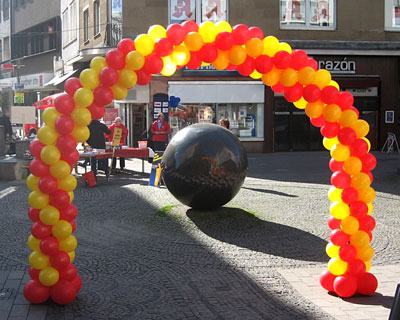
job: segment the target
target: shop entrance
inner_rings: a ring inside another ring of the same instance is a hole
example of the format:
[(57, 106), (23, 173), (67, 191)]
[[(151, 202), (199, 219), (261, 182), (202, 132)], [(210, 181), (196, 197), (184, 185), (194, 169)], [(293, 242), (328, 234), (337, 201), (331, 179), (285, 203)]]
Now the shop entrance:
[(127, 122), (127, 126), (129, 131), (127, 142), (129, 146), (134, 147), (138, 147), (138, 141), (142, 140), (143, 134), (146, 130), (147, 126), (146, 125), (146, 104), (126, 103), (121, 106), (120, 110)]

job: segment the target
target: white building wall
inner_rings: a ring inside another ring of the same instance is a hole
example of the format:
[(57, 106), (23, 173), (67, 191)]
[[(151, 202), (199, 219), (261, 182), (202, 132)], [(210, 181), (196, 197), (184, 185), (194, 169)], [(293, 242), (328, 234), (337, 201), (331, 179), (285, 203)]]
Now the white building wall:
[(79, 55), (79, 0), (61, 0), (61, 10), (60, 14), (62, 23), (62, 44), (61, 55), (64, 62), (64, 72), (72, 71), (73, 67), (72, 64)]

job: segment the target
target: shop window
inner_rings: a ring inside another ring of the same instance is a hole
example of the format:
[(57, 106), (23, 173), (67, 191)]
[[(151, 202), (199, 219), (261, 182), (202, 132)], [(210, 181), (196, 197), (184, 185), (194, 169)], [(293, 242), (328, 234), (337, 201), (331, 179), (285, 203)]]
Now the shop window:
[(199, 25), (201, 22), (208, 21), (216, 22), (221, 21), (228, 21), (228, 0), (169, 0), (169, 23), (180, 23), (186, 20), (191, 20), (196, 21)]
[(385, 0), (385, 30), (396, 31), (400, 31), (400, 0)]
[(332, 30), (336, 29), (336, 0), (280, 0), (280, 27), (283, 29), (311, 29)]

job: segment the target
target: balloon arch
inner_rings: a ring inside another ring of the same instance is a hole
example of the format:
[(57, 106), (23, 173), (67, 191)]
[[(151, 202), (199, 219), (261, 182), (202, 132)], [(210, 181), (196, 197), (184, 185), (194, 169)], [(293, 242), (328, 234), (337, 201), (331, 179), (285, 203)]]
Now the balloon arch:
[(370, 143), (365, 137), (370, 129), (368, 123), (360, 119), (358, 110), (353, 106), (354, 98), (349, 92), (341, 91), (329, 72), (323, 69), (318, 70), (317, 63), (302, 50), (292, 50), (289, 44), (282, 42), (272, 36), (265, 37), (260, 28), (240, 24), (233, 27), (224, 21), (215, 24), (209, 21), (198, 25), (193, 21), (186, 21), (181, 24), (171, 24), (166, 29), (160, 25), (152, 25), (146, 34), (139, 35), (135, 40), (124, 39), (104, 57), (96, 57), (91, 60), (89, 68), (82, 71), (79, 78), (69, 78), (64, 85), (65, 93), (57, 96), (54, 106), (43, 111), (44, 126), (39, 129), (38, 138), (30, 144), (30, 151), (34, 158), (29, 165), (31, 173), (25, 182), (31, 191), (28, 197), (28, 214), (33, 223), (27, 243), (32, 252), (29, 257), (31, 279), (24, 287), (24, 297), (32, 303), (42, 303), (50, 297), (58, 304), (67, 304), (73, 301), (83, 284), (73, 263), (77, 241), (73, 234), (76, 226), (77, 207), (72, 203), (77, 182), (71, 171), (79, 156), (75, 145), (88, 139), (89, 135), (88, 125), (92, 119), (100, 119), (104, 114), (106, 105), (126, 97), (129, 88), (150, 83), (153, 74), (172, 75), (184, 65), (192, 70), (211, 63), (218, 70), (236, 70), (242, 75), (261, 80), (275, 92), (280, 93), (298, 109), (304, 109), (312, 124), (320, 129), (324, 147), (330, 151), (331, 186), (328, 197), (332, 201), (328, 223), (331, 233), (326, 252), (330, 258), (328, 269), (319, 276), (322, 287), (342, 297), (349, 297), (357, 294), (370, 295), (377, 289), (377, 279), (369, 271), (374, 251), (370, 245), (375, 222), (371, 215), (375, 193), (371, 185), (373, 178), (371, 171), (376, 167), (376, 158), (369, 153)]

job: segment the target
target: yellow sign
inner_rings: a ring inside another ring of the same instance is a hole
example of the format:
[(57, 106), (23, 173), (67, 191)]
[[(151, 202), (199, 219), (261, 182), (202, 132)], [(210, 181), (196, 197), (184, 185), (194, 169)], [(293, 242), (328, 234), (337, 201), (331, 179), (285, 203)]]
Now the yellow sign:
[(112, 146), (119, 146), (120, 144), (121, 139), (122, 135), (122, 128), (115, 128), (114, 131), (113, 140), (112, 142)]

